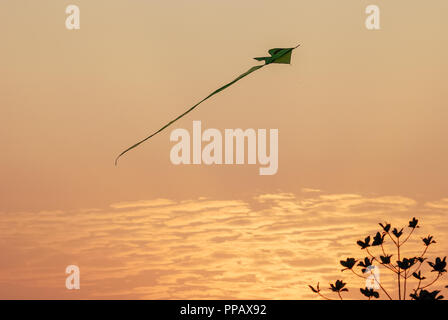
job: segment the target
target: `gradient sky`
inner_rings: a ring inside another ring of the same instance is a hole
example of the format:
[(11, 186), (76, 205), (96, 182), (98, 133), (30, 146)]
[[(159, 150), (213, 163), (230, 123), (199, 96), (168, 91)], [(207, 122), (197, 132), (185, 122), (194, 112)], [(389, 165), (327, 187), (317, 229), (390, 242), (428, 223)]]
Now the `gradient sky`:
[[(424, 225), (419, 238), (433, 231), (437, 239), (447, 239), (448, 182), (447, 117), (448, 43), (446, 39), (448, 1), (442, 0), (349, 1), (291, 0), (270, 1), (150, 0), (42, 1), (8, 0), (0, 1), (0, 142), (3, 150), (0, 160), (0, 298), (90, 297), (157, 298), (310, 298), (306, 284), (339, 277), (338, 260), (355, 253), (357, 236), (376, 232), (378, 221), (389, 220), (405, 225), (412, 216), (420, 217)], [(193, 120), (201, 120), (204, 128), (279, 128), (279, 170), (275, 176), (258, 176), (258, 166), (176, 166), (171, 163), (169, 133), (175, 128), (191, 129)], [(125, 156), (116, 168), (113, 163), (115, 155), (258, 62), (251, 59), (274, 47), (290, 47), (300, 43), (301, 47), (293, 53), (292, 65), (271, 65), (217, 95), (163, 133)], [(79, 264), (82, 273), (80, 293), (65, 291), (65, 265)], [(366, 5), (377, 4), (381, 7), (381, 31), (368, 31), (364, 26)], [(65, 6), (76, 3), (81, 9), (81, 30), (70, 31), (65, 28)], [(447, 252), (442, 240), (434, 252)]]

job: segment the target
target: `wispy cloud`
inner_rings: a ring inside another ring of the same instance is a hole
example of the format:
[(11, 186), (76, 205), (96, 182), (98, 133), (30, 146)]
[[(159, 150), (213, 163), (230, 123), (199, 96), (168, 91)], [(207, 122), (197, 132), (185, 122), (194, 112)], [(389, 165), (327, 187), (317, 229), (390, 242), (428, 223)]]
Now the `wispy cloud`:
[[(259, 194), (248, 200), (235, 199), (229, 200), (203, 198), (181, 201), (170, 199), (158, 199), (116, 203), (105, 209), (92, 209), (66, 212), (58, 211), (0, 213), (0, 298), (146, 298), (150, 299), (237, 298), (290, 299), (313, 298), (306, 285), (343, 277), (348, 279), (349, 275), (340, 273), (339, 261), (349, 256), (361, 257), (355, 241), (368, 234), (374, 234), (378, 228), (378, 222), (385, 220), (405, 226), (410, 217), (420, 217), (423, 227), (416, 239), (431, 233), (438, 239), (447, 239), (448, 226), (445, 222), (448, 208), (446, 199), (430, 203), (419, 204), (415, 199), (399, 196), (367, 196), (359, 194), (328, 194), (314, 189), (299, 196), (291, 193)], [(76, 263), (81, 269), (81, 290), (74, 292), (65, 290), (65, 266)], [(433, 253), (442, 255), (448, 251), (446, 246), (441, 240)], [(363, 286), (361, 279), (354, 278), (350, 281), (355, 289)]]

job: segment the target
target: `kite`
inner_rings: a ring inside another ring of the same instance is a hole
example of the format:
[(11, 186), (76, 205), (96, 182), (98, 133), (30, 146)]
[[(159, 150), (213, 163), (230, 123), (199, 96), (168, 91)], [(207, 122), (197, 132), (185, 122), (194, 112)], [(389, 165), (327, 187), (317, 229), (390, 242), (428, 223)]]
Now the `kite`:
[(115, 165), (117, 165), (118, 159), (122, 156), (129, 151), (133, 149), (162, 131), (172, 124), (186, 115), (193, 110), (203, 102), (210, 98), (214, 95), (222, 91), (253, 72), (260, 69), (265, 66), (273, 63), (284, 64), (290, 64), (292, 51), (301, 45), (300, 44), (295, 47), (291, 48), (274, 48), (269, 50), (270, 57), (257, 57), (253, 59), (260, 61), (264, 61), (263, 65), (254, 66), (244, 73), (242, 74), (232, 81), (216, 90), (187, 110), (171, 121), (166, 124), (158, 130), (147, 137), (131, 146), (119, 154), (115, 160)]

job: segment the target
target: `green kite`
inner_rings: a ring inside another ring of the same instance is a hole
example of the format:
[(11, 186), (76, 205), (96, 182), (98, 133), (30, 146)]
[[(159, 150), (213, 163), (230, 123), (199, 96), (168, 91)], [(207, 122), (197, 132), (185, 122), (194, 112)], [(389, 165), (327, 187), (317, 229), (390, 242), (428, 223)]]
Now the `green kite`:
[(293, 48), (274, 48), (269, 50), (270, 57), (258, 57), (253, 59), (260, 61), (264, 61), (265, 64), (252, 67), (246, 72), (242, 74), (235, 79), (229, 83), (216, 90), (199, 102), (171, 121), (166, 124), (161, 128), (147, 137), (133, 145), (128, 148), (119, 154), (115, 160), (115, 165), (117, 165), (118, 159), (123, 155), (129, 151), (135, 148), (147, 140), (159, 133), (178, 120), (196, 108), (200, 104), (214, 95), (225, 89), (253, 72), (263, 67), (272, 63), (286, 64), (290, 64), (292, 51), (301, 45), (299, 45)]

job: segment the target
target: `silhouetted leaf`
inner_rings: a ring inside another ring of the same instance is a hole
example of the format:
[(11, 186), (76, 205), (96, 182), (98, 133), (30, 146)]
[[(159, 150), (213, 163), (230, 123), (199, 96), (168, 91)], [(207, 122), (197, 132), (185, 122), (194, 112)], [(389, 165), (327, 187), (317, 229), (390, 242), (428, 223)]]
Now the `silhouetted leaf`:
[(438, 295), (440, 292), (441, 291), (437, 290), (431, 292), (422, 289), (419, 293), (416, 293), (410, 294), (410, 298), (411, 297), (416, 300), (441, 300), (445, 297), (442, 296), (438, 296)]
[(414, 272), (412, 275), (417, 279), (419, 280), (423, 280), (427, 278), (421, 275), (421, 271), (418, 271), (418, 273)]
[(337, 292), (348, 291), (348, 289), (346, 288), (344, 288), (346, 284), (341, 280), (336, 280), (335, 284), (331, 284), (330, 282), (330, 288), (333, 292)]
[(349, 269), (352, 269), (356, 262), (355, 258), (347, 258), (345, 261), (343, 260), (340, 261), (340, 264), (344, 267), (346, 268), (342, 269), (342, 271)]
[(365, 238), (364, 242), (360, 240), (358, 242), (357, 240), (357, 244), (362, 248), (360, 249), (366, 249), (364, 248), (370, 247), (370, 240), (371, 240), (370, 236), (369, 236)]
[(428, 235), (428, 236), (429, 237), (425, 238), (422, 239), (426, 247), (427, 246), (428, 246), (434, 243), (437, 243), (435, 242), (437, 241), (433, 240), (433, 236)]
[(427, 258), (419, 257), (415, 259), (421, 263), (423, 263), (426, 259)]
[(365, 296), (369, 298), (373, 297), (378, 299), (379, 297), (379, 293), (375, 291), (371, 288), (370, 289), (366, 287), (365, 289), (361, 288), (360, 287), (360, 292)]
[(414, 229), (416, 228), (420, 228), (417, 226), (418, 222), (418, 218), (417, 220), (414, 216), (413, 218), (410, 222), (409, 220), (409, 227)]
[(404, 270), (406, 270), (413, 266), (415, 263), (417, 259), (418, 258), (413, 258), (407, 259), (409, 258), (403, 258), (402, 261), (397, 261), (397, 263), (398, 267)]
[(385, 234), (382, 235), (378, 232), (377, 232), (373, 239), (372, 247), (373, 246), (378, 246), (382, 244), (383, 244), (384, 240)]
[(383, 228), (383, 229), (385, 232), (389, 232), (390, 228), (391, 228), (391, 224), (384, 223), (386, 224), (384, 225), (381, 223), (378, 224)]
[(441, 274), (445, 272), (446, 272), (446, 270), (445, 268), (447, 264), (446, 263), (446, 257), (443, 258), (443, 261), (440, 257), (436, 257), (434, 264), (433, 262), (428, 262), (428, 264), (434, 269), (430, 272), (437, 272)]
[(399, 238), (403, 233), (403, 227), (399, 232), (397, 228), (394, 228), (392, 232), (393, 233), (395, 237)]
[(319, 293), (320, 292), (319, 283), (317, 284), (317, 288), (312, 287), (314, 286), (308, 285), (311, 290), (315, 293)]
[(392, 255), (387, 255), (385, 256), (380, 256), (381, 262), (384, 264), (390, 264), (391, 259)]
[(362, 272), (364, 273), (366, 271), (367, 267), (371, 266), (372, 264), (373, 259), (374, 258), (370, 259), (367, 257), (363, 260), (365, 261), (361, 261), (358, 263), (358, 267), (359, 266), (363, 267)]

